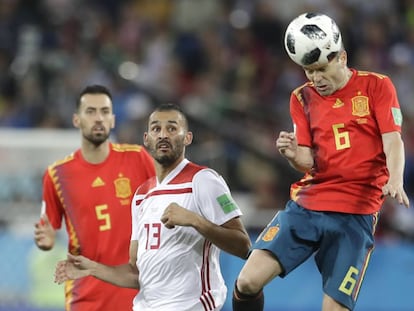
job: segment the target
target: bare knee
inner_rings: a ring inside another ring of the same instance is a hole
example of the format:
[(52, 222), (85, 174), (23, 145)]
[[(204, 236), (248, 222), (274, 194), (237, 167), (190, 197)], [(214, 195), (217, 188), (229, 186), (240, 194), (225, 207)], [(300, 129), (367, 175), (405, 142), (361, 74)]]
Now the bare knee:
[(254, 250), (249, 257), (241, 271), (238, 277), (236, 284), (238, 290), (242, 293), (248, 295), (254, 295), (260, 292), (266, 284), (272, 280), (275, 277), (280, 274), (282, 270), (280, 264), (270, 252), (263, 250)]
[(236, 284), (238, 291), (246, 295), (254, 295), (261, 291), (263, 287), (263, 284), (259, 283), (258, 280), (255, 280), (254, 276), (248, 275), (246, 275), (242, 273), (241, 272), (237, 279)]

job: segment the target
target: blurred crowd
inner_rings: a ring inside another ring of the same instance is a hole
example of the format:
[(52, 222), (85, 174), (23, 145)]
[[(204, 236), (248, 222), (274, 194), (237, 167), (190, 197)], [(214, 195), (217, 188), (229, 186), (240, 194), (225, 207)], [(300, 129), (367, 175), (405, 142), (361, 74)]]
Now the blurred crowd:
[[(148, 112), (159, 102), (171, 101), (180, 104), (191, 117), (196, 146), (188, 152), (200, 162), (205, 162), (222, 172), (234, 191), (247, 191), (255, 194), (257, 208), (281, 209), (287, 199), (290, 183), (299, 177), (276, 152), (275, 140), (280, 130), (291, 129), (288, 102), (291, 90), (305, 81), (303, 71), (289, 59), (284, 50), (283, 42), (284, 30), (291, 19), (304, 12), (311, 11), (325, 12), (336, 20), (342, 32), (350, 67), (387, 74), (392, 78), (397, 89), (404, 116), (404, 138), (407, 152), (406, 189), (413, 201), (414, 182), (414, 91), (414, 0), (359, 1), (349, 0), (107, 0), (0, 0), (0, 127), (25, 128), (72, 128), (71, 120), (77, 94), (85, 85), (95, 83), (105, 84), (113, 91), (115, 112), (117, 120), (116, 139), (122, 142), (140, 143)], [(387, 202), (379, 232), (388, 237), (401, 236), (414, 240), (413, 214)]]

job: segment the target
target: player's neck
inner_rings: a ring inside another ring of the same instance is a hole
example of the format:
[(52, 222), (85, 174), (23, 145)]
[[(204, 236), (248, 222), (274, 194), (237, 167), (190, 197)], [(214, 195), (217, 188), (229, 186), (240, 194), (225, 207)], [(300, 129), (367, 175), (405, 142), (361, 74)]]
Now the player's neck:
[(82, 144), (81, 150), (82, 156), (86, 162), (93, 164), (97, 164), (101, 163), (108, 157), (110, 150), (109, 146), (110, 144), (108, 140), (97, 146), (89, 142), (84, 141)]
[(338, 89), (342, 89), (349, 81), (351, 78), (353, 73), (350, 68), (346, 67), (344, 70), (344, 76), (343, 81), (339, 87)]
[(183, 157), (181, 157), (174, 162), (174, 163), (167, 166), (164, 165), (156, 161), (155, 162), (155, 166), (157, 178), (160, 183), (164, 180), (164, 178), (168, 176), (168, 174), (172, 171), (180, 164), (183, 159)]

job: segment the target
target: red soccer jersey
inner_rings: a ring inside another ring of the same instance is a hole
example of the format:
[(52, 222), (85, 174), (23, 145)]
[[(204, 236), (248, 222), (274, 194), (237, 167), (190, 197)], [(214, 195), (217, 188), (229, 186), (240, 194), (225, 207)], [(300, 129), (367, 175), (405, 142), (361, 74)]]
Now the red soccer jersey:
[[(99, 164), (92, 164), (85, 161), (82, 156), (80, 150), (48, 167), (43, 179), (43, 199), (46, 204), (46, 212), (52, 225), (56, 229), (60, 228), (64, 217), (69, 240), (68, 245), (70, 253), (83, 255), (93, 260), (109, 265), (117, 265), (126, 263), (129, 259), (129, 249), (131, 233), (131, 218), (130, 201), (137, 187), (149, 178), (155, 175), (153, 160), (143, 147), (138, 145), (116, 144), (110, 144), (110, 154), (104, 162)], [(66, 282), (66, 310), (75, 311), (98, 311), (131, 310), (133, 298), (137, 294), (136, 290), (122, 288), (114, 286), (91, 277), (88, 277), (74, 281)]]
[(305, 175), (302, 179), (291, 186), (291, 198), (303, 207), (311, 210), (340, 212), (360, 214), (370, 214), (378, 211), (383, 203), (382, 192), (382, 187), (388, 179), (388, 173), (381, 134), (394, 131), (401, 131), (402, 118), (395, 88), (388, 77), (374, 73), (352, 70), (353, 74), (346, 86), (329, 96), (322, 96), (318, 94), (310, 81), (292, 92), (290, 104), (291, 113), (299, 145), (311, 147), (314, 153), (315, 164), (313, 169)]

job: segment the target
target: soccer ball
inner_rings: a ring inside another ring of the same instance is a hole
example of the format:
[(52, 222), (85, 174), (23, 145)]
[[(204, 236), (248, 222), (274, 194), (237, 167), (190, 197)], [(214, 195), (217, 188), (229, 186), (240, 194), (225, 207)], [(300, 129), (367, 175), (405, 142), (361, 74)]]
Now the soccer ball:
[(334, 20), (326, 15), (318, 13), (305, 13), (292, 20), (286, 29), (284, 41), (285, 48), (290, 58), (296, 63), (301, 66), (315, 65), (320, 66), (325, 65), (330, 62), (337, 53), (342, 48), (342, 40), (340, 31)]

